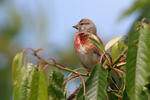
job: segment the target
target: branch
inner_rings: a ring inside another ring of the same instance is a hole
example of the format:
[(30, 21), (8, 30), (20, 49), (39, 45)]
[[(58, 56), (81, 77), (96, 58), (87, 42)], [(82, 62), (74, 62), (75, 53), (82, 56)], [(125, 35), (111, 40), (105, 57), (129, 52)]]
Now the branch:
[(80, 73), (76, 71), (63, 66), (63, 65), (56, 62), (51, 62), (51, 63), (44, 59), (36, 53), (38, 52), (36, 50), (35, 52), (32, 48), (33, 53), (34, 51), (34, 56), (35, 56), (46, 64), (54, 66), (59, 69), (63, 70), (74, 73), (75, 74), (83, 76), (87, 76), (87, 74)]

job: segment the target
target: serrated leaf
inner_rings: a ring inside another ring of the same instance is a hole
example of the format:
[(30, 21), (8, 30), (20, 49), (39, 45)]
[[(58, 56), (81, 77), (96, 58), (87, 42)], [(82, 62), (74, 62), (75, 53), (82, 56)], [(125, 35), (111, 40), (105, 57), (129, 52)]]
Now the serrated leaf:
[(50, 75), (49, 78), (48, 93), (49, 99), (52, 100), (64, 100), (65, 99), (64, 92), (64, 85), (63, 84), (64, 80), (64, 76), (61, 72), (57, 71), (53, 71)]
[(108, 96), (106, 90), (108, 85), (107, 80), (108, 74), (107, 70), (103, 68), (103, 67), (100, 63), (98, 64), (94, 67), (90, 76), (87, 80), (85, 84), (86, 86), (86, 96), (83, 95), (83, 87), (82, 87), (77, 95), (77, 100), (108, 100)]
[(20, 53), (17, 53), (13, 60), (12, 67), (12, 73), (13, 83), (14, 85), (18, 84), (19, 80), (20, 80), (20, 76), (22, 64), (23, 58), (24, 53), (22, 52), (18, 52)]
[(126, 85), (127, 93), (131, 100), (140, 100), (141, 93), (144, 86), (148, 81), (148, 76), (150, 73), (150, 38), (150, 29), (148, 25), (144, 23), (136, 23), (133, 28), (133, 30), (129, 35), (128, 47), (127, 58), (126, 78)]
[(103, 54), (105, 51), (104, 46), (96, 41), (96, 40), (90, 37), (89, 36), (89, 40), (92, 41), (93, 44), (97, 46), (100, 50), (100, 52), (101, 50)]
[(122, 38), (124, 37), (124, 35), (120, 35), (113, 38), (113, 39), (108, 42), (105, 46), (105, 51), (106, 51), (111, 47)]

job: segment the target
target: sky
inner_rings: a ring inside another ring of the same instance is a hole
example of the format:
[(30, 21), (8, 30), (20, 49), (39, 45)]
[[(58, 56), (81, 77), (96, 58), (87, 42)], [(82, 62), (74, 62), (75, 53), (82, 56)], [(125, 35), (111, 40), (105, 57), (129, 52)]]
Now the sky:
[[(98, 32), (97, 32), (103, 41), (105, 43), (112, 39), (114, 37), (118, 35), (127, 34), (135, 19), (137, 15), (132, 15), (120, 21), (118, 20), (121, 15), (124, 11), (130, 7), (135, 0), (36, 0), (36, 2), (33, 0), (15, 0), (11, 2), (15, 7), (16, 11), (17, 11), (21, 14), (22, 18), (24, 21), (23, 27), (20, 31), (20, 33), (22, 33), (18, 39), (21, 39), (21, 41), (27, 41), (25, 42), (24, 43), (24, 47), (36, 47), (38, 48), (42, 46), (43, 47), (50, 43), (54, 44), (58, 47), (62, 48), (66, 48), (72, 44), (73, 45), (74, 36), (76, 35), (76, 31), (72, 26), (76, 24), (80, 19), (84, 18), (88, 18), (90, 19), (96, 24)], [(44, 33), (48, 34), (44, 37), (44, 35), (39, 37), (41, 42), (41, 43), (36, 44), (38, 39), (36, 39), (35, 34), (39, 33), (37, 32), (41, 32), (41, 34), (46, 34)], [(42, 23), (45, 23), (45, 27), (43, 28)], [(38, 20), (42, 18), (42, 21)], [(44, 32), (42, 31), (40, 30), (44, 30)], [(30, 20), (32, 19), (33, 21)]]
[[(75, 33), (75, 31), (71, 26), (75, 25), (80, 19), (84, 18), (88, 18), (92, 20), (93, 20), (97, 27), (99, 36), (101, 37), (104, 42), (105, 42), (111, 39), (115, 36), (122, 34), (126, 34), (127, 33), (129, 28), (132, 24), (134, 20), (135, 17), (134, 16), (130, 16), (130, 17), (123, 20), (119, 22), (118, 20), (121, 15), (126, 9), (130, 7), (133, 2), (133, 0), (73, 0), (55, 0), (54, 4), (55, 14), (56, 18), (53, 21), (54, 28), (53, 26), (52, 30), (54, 33), (52, 37), (53, 37), (54, 40), (52, 41), (57, 42), (57, 40), (61, 40), (65, 41), (65, 42), (69, 40), (68, 37), (74, 37)], [(58, 37), (58, 35), (61, 35), (61, 37)]]

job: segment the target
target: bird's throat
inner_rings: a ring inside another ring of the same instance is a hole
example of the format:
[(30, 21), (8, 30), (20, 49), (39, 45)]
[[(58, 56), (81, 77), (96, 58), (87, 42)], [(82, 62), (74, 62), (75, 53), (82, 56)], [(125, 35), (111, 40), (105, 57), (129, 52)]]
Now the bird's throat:
[(82, 46), (87, 45), (89, 43), (88, 36), (89, 38), (89, 34), (84, 33), (80, 33), (76, 35), (75, 38), (75, 50), (79, 49), (81, 45)]

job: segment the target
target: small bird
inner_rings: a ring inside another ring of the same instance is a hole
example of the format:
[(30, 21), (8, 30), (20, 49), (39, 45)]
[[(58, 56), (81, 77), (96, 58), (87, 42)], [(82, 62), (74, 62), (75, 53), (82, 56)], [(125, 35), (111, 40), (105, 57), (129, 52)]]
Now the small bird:
[(76, 37), (75, 35), (74, 46), (76, 54), (78, 57), (82, 65), (90, 71), (93, 66), (99, 62), (102, 52), (88, 39), (89, 37), (93, 38), (99, 42), (99, 43), (103, 45), (103, 44), (102, 40), (98, 37), (96, 27), (94, 23), (89, 19), (81, 19), (78, 23), (77, 25), (73, 26), (74, 28), (78, 30)]
[[(88, 72), (92, 71), (91, 70), (91, 68), (93, 68), (95, 64), (97, 64), (100, 60), (101, 54), (102, 56), (102, 51), (99, 50), (101, 49), (99, 49), (88, 39), (89, 37), (93, 38), (102, 45), (103, 45), (103, 42), (102, 41), (97, 34), (97, 32), (95, 24), (89, 19), (81, 19), (78, 23), (77, 25), (73, 26), (74, 28), (78, 30), (76, 37), (75, 35), (74, 45), (76, 54), (78, 57), (82, 65), (86, 68), (87, 68)], [(118, 90), (118, 86), (117, 85), (116, 80), (111, 74), (110, 77), (110, 86), (113, 90), (114, 89)]]

